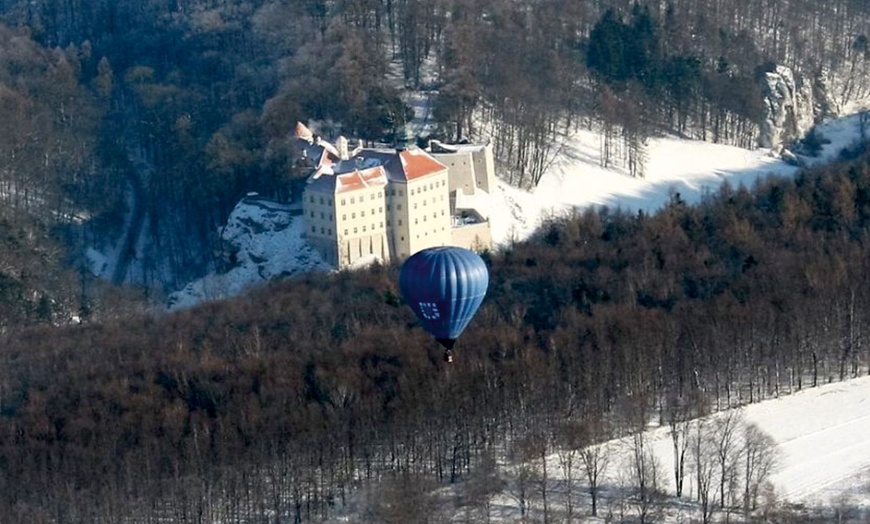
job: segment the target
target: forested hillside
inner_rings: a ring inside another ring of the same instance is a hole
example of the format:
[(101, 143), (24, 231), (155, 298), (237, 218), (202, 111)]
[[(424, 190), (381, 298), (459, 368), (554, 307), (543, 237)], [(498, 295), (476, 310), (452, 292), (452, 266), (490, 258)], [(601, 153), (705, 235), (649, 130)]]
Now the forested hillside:
[[(391, 508), (381, 501), (418, 497), (416, 503), (391, 506), (403, 523), (434, 518), (424, 499), (433, 485), (467, 480), (470, 492), (456, 504), (484, 504), (486, 490), (498, 485), (489, 464), (502, 452), (519, 461), (541, 456), (558, 443), (577, 447), (643, 427), (650, 416), (672, 423), (703, 413), (862, 374), (869, 369), (870, 156), (864, 152), (855, 160), (804, 173), (795, 179), (762, 181), (754, 190), (725, 187), (696, 208), (675, 199), (657, 216), (591, 212), (551, 223), (533, 239), (485, 256), (493, 278), (486, 301), (457, 347), (457, 363), (445, 369), (437, 347), (397, 298), (397, 268), (381, 267), (277, 283), (255, 294), (157, 319), (139, 317), (73, 328), (32, 328), (4, 337), (0, 386), (0, 522), (246, 522), (279, 519), (309, 522), (343, 510), (355, 488), (373, 489), (368, 516)], [(723, 491), (723, 503), (738, 505), (740, 494)]]
[[(303, 174), (294, 167), (288, 132), (295, 121), (319, 120), (321, 131), (390, 142), (401, 134), (410, 111), (403, 98), (405, 89), (422, 89), (429, 98), (439, 139), (493, 140), (502, 175), (516, 185), (534, 186), (558, 150), (557, 137), (580, 125), (602, 133), (602, 162), (627, 165), (635, 176), (642, 176), (647, 136), (671, 131), (703, 139), (754, 147), (765, 109), (761, 99), (763, 74), (782, 64), (792, 69), (803, 92), (812, 92), (813, 115), (820, 116), (868, 94), (868, 10), (860, 1), (674, 0), (660, 3), (485, 0), (229, 0), (220, 2), (115, 0), (0, 0), (1, 121), (6, 130), (0, 138), (0, 190), (11, 208), (38, 219), (46, 229), (60, 229), (73, 250), (69, 259), (81, 275), (89, 270), (80, 255), (86, 247), (117, 253), (118, 264), (109, 271), (112, 281), (138, 284), (158, 292), (177, 288), (211, 266), (217, 230), (240, 197), (250, 190), (281, 199), (292, 198), (292, 181)], [(82, 278), (76, 301), (96, 301)]]

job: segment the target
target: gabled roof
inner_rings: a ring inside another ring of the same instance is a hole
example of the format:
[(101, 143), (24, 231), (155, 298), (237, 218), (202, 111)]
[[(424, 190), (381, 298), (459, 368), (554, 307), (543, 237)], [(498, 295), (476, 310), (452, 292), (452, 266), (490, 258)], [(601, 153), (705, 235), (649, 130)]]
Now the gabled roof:
[(350, 172), (339, 174), (335, 174), (324, 172), (315, 175), (310, 178), (308, 182), (308, 188), (320, 192), (332, 193), (333, 194), (345, 193), (367, 188), (376, 187), (382, 187), (386, 186), (388, 179), (385, 170), (382, 165), (360, 170), (356, 169)]
[[(379, 168), (380, 176), (384, 176), (384, 185), (388, 180), (404, 183), (444, 171), (448, 168), (425, 151), (417, 148), (398, 151), (393, 150), (357, 149), (349, 159), (341, 160), (330, 147), (323, 147), (328, 144), (318, 139), (312, 147), (320, 146), (316, 170), (309, 183), (325, 178), (334, 178), (334, 187), (325, 188), (320, 186), (325, 182), (320, 182), (312, 188), (321, 191), (350, 191), (370, 184), (372, 169)], [(354, 179), (355, 173), (360, 173), (363, 179)]]
[(446, 166), (435, 159), (424, 150), (415, 148), (400, 151), (390, 150), (364, 149), (356, 151), (353, 157), (348, 160), (337, 163), (334, 169), (338, 173), (379, 165), (383, 167), (390, 181), (406, 182), (447, 170)]
[(416, 148), (403, 150), (398, 153), (406, 180), (410, 181), (422, 177), (448, 169), (445, 165), (439, 162), (425, 151), (421, 149)]

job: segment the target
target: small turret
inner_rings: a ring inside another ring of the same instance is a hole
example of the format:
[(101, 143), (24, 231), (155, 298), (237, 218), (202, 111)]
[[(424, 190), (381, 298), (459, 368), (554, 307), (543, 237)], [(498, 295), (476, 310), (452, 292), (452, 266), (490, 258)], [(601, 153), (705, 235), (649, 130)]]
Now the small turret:
[(339, 136), (337, 140), (335, 145), (339, 155), (338, 155), (341, 160), (348, 160), (350, 157), (349, 153), (348, 140), (343, 136)]

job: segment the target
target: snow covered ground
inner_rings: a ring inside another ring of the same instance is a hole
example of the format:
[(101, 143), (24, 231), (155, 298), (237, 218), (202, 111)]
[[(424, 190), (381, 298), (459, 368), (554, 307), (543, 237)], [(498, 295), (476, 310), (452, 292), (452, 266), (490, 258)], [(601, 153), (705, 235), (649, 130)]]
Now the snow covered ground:
[[(849, 494), (854, 505), (870, 508), (870, 486), (865, 485), (870, 474), (870, 376), (803, 390), (780, 398), (761, 402), (740, 408), (746, 422), (754, 423), (775, 440), (780, 462), (770, 479), (778, 500), (814, 506), (826, 506), (842, 502), (841, 497)], [(668, 428), (658, 428), (648, 433), (660, 462), (667, 468), (673, 462), (673, 450)], [(675, 491), (671, 473), (667, 478), (666, 488), (671, 494)]]
[[(619, 167), (600, 168), (599, 135), (591, 130), (582, 130), (567, 138), (560, 155), (543, 176), (538, 186), (529, 193), (501, 183), (496, 199), (504, 201), (492, 207), (497, 211), (492, 218), (493, 239), (501, 245), (511, 240), (521, 240), (533, 232), (543, 220), (577, 209), (602, 206), (634, 212), (641, 210), (650, 213), (660, 209), (676, 192), (686, 203), (697, 203), (704, 195), (715, 191), (725, 181), (735, 187), (742, 185), (751, 187), (757, 179), (771, 175), (794, 176), (798, 168), (772, 156), (768, 150), (748, 150), (736, 147), (678, 138), (654, 138), (648, 145), (648, 156), (643, 178), (630, 177), (627, 170)], [(859, 137), (859, 118), (856, 114), (827, 121), (819, 126), (820, 133), (829, 140), (818, 157), (800, 159), (809, 165), (828, 162), (837, 157), (842, 149), (851, 145)]]
[[(736, 409), (745, 424), (752, 423), (774, 440), (777, 465), (768, 479), (771, 486), (759, 505), (769, 511), (779, 508), (816, 517), (815, 522), (866, 522), (870, 512), (870, 406), (870, 375), (842, 382), (822, 385)], [(457, 505), (467, 487), (463, 482), (438, 489), (435, 493), (439, 515), (446, 522), (544, 522), (540, 483), (527, 477), (526, 499), (528, 508), (525, 521), (519, 509), (518, 463), (498, 466), (498, 476), (503, 482), (502, 489), (490, 495), (488, 509)], [(601, 480), (597, 517), (590, 517), (590, 503), (582, 467), (576, 465), (573, 476), (574, 523), (632, 522), (637, 510), (625, 494), (632, 491), (632, 438), (613, 440), (606, 445), (609, 464)], [(660, 467), (660, 487), (666, 497), (656, 503), (656, 517), (650, 521), (670, 524), (701, 522), (701, 512), (695, 493), (693, 472), (687, 467), (683, 499), (676, 499), (673, 476), (673, 450), (669, 427), (658, 427), (645, 432), (644, 439)], [(566, 489), (558, 451), (547, 457), (548, 501), (551, 522), (564, 522)], [(373, 494), (359, 493), (350, 497), (350, 504), (326, 522), (330, 524), (357, 522), (372, 502), (364, 501)], [(732, 509), (732, 515), (727, 518), (720, 512), (714, 514), (713, 522), (741, 522), (740, 509)], [(537, 461), (535, 478), (541, 479), (541, 467)], [(728, 413), (718, 413), (708, 418), (723, 418)]]
[(747, 419), (755, 422), (776, 440), (781, 455), (781, 465), (771, 479), (780, 498), (809, 505), (826, 505), (837, 503), (844, 494), (850, 496), (855, 504), (866, 507), (870, 504), (870, 487), (867, 482), (870, 465), (870, 393), (870, 376), (832, 384), (746, 407)]
[[(618, 166), (607, 169), (600, 167), (598, 147), (600, 137), (592, 130), (582, 130), (566, 138), (560, 154), (533, 191), (525, 191), (500, 182), (497, 190), (484, 205), (489, 209), (493, 240), (498, 246), (528, 238), (545, 220), (579, 209), (602, 206), (629, 211), (654, 212), (668, 202), (676, 192), (684, 202), (694, 203), (726, 181), (735, 187), (741, 185), (751, 186), (758, 178), (772, 175), (793, 176), (797, 168), (772, 156), (768, 150), (752, 150), (677, 138), (656, 138), (649, 142), (644, 178), (634, 178)], [(205, 300), (218, 299), (238, 294), (248, 287), (276, 277), (293, 275), (305, 271), (329, 269), (304, 240), (301, 217), (291, 216), (290, 207), (249, 198), (239, 202), (222, 234), (238, 253), (238, 265), (225, 273), (213, 273), (170, 295), (168, 307), (174, 309), (192, 306)], [(858, 135), (858, 115), (853, 115), (829, 121), (820, 126), (822, 135), (830, 140), (818, 158), (801, 158), (808, 164), (831, 161), (843, 148), (852, 144)], [(95, 251), (89, 254), (95, 274), (104, 273), (110, 264)], [(427, 103), (425, 97), (416, 100), (415, 108), (423, 115)], [(262, 219), (263, 226), (253, 226)]]

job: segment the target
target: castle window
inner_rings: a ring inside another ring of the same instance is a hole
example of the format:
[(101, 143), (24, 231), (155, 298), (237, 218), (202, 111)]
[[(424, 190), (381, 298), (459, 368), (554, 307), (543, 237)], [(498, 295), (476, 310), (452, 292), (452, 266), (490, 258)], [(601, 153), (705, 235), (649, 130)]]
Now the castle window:
[(384, 212), (383, 211), (383, 207), (381, 206), (379, 206), (378, 211), (380, 213)]
[(402, 204), (397, 204), (396, 208), (397, 210), (401, 210), (402, 208)]
[(420, 219), (415, 218), (415, 225), (418, 224), (419, 220)]
[(430, 183), (430, 189), (433, 189), (433, 185), (434, 184)]
[(399, 195), (400, 197), (403, 196), (403, 190), (399, 190)]
[(390, 192), (390, 196), (395, 196), (396, 193), (395, 189), (391, 189)]
[(347, 215), (345, 214), (342, 215), (342, 220), (345, 221), (343, 220), (347, 220)]
[(417, 209), (418, 205), (415, 201), (414, 205), (414, 209)]
[(354, 234), (357, 234), (358, 233), (358, 229), (356, 226), (353, 230)]
[(360, 216), (363, 217), (365, 216), (365, 211), (363, 211), (365, 210), (361, 211)]
[(427, 221), (427, 217), (425, 216), (423, 218), (425, 223)]
[(380, 228), (382, 229), (384, 228), (384, 224), (382, 221), (380, 224)]
[(398, 226), (402, 226), (402, 222), (403, 223), (401, 219), (399, 219), (398, 222)]
[(330, 237), (332, 235), (332, 231), (331, 229), (327, 229), (327, 233)]
[(320, 232), (322, 235), (325, 234), (325, 228), (321, 228)]
[(365, 226), (366, 225), (362, 226), (362, 231), (365, 232), (367, 231), (367, 227)]
[(348, 229), (344, 229), (344, 235), (348, 235), (349, 234), (349, 230)]
[(313, 218), (315, 217), (315, 214), (312, 210), (310, 213), (310, 217)]
[(322, 220), (325, 219), (325, 213), (321, 212), (320, 215), (320, 217)]
[[(371, 214), (374, 215), (376, 214), (374, 213), (376, 213), (374, 208), (372, 208)], [(381, 210), (382, 212), (382, 209)]]
[(355, 197), (351, 197), (350, 202), (352, 204), (356, 203), (355, 202)]
[(331, 197), (329, 200), (328, 198), (328, 205), (330, 205), (331, 206), (333, 202), (332, 201)]
[(372, 225), (372, 231), (375, 231), (376, 229), (376, 225), (374, 222)]
[(319, 202), (322, 206), (324, 203), (324, 199), (321, 197), (320, 196)]
[(346, 199), (342, 199), (341, 201), (341, 205), (343, 206), (346, 205)]
[(316, 233), (316, 228), (317, 227), (313, 226), (311, 228), (312, 233)]
[(314, 196), (311, 196), (310, 198), (310, 202), (313, 203), (315, 202)]
[(354, 211), (351, 215), (352, 219), (355, 219), (356, 218), (356, 214)]
[(331, 221), (333, 219), (333, 215), (330, 213), (328, 217), (329, 220)]

